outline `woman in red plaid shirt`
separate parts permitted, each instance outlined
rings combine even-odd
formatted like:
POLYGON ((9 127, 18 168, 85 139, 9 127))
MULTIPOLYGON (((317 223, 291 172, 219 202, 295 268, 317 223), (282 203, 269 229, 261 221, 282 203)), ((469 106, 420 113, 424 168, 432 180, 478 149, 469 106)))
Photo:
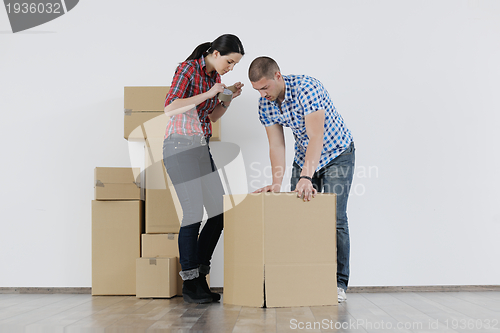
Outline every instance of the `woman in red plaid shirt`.
MULTIPOLYGON (((165 113, 171 117, 166 129, 163 150, 164 163, 175 189, 183 210, 183 218, 178 238, 183 289, 184 300, 191 303, 204 303, 220 300, 220 294, 210 292, 206 279, 210 269, 210 261, 223 228, 223 187, 209 149, 209 140, 212 134, 211 122, 215 122, 224 115, 231 103, 218 100, 217 95, 227 87, 221 83, 221 76, 232 70, 245 53, 239 37, 227 34, 219 37, 213 41, 199 45, 187 59, 178 66, 165 102, 165 113), (200 232, 204 206, 209 218, 200 232)), ((239 81, 233 85, 237 89, 233 94, 233 98, 240 95, 243 84, 239 81)))

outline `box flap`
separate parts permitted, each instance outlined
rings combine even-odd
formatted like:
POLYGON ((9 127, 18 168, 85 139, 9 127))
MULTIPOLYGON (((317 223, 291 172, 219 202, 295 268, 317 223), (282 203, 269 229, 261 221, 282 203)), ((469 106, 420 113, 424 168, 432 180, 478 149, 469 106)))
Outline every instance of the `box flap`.
POLYGON ((231 196, 224 196, 224 209, 225 213, 224 228, 224 303, 256 306, 260 307, 264 305, 264 270, 263 227, 262 220, 256 213, 261 215, 262 209, 262 197, 258 195, 248 195, 239 204, 237 209, 230 209, 233 205, 231 196))
POLYGON ((264 193, 264 227, 264 245, 265 251, 264 258, 266 265, 275 263, 286 264, 336 263, 336 194, 317 194, 315 198, 308 202, 299 199, 294 191, 287 193, 264 193), (286 210, 276 208, 286 206, 286 210))
POLYGON ((265 268, 266 276, 265 284, 266 286, 266 307, 272 307, 313 306, 336 305, 337 299, 336 264, 315 264, 267 264, 265 268))

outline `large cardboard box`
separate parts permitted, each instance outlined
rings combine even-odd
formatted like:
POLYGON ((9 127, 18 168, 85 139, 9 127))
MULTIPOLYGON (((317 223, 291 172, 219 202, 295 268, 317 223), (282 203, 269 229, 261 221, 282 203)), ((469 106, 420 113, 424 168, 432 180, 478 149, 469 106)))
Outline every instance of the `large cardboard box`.
POLYGON ((143 201, 92 201, 92 295, 135 295, 136 281, 136 258, 140 257, 140 238, 143 231, 143 201))
POLYGON ((171 234, 142 234, 142 246, 141 257, 176 257, 176 263, 177 295, 182 295, 182 279, 179 274, 181 267, 179 261, 178 238, 178 234, 169 233, 171 234))
POLYGON ((308 203, 296 197, 296 193, 261 193, 256 194, 224 196, 224 303, 243 306, 264 307, 316 306, 337 304, 336 262, 336 194, 319 194, 308 203))
POLYGON ((145 190, 146 204, 145 209, 146 229, 146 233, 178 233, 182 219, 182 209, 174 188, 166 172, 163 162, 163 139, 153 139, 149 138, 146 140, 145 167, 145 190))
POLYGON ((140 168, 116 167, 96 167, 94 172, 95 178, 94 188, 95 196, 95 200, 141 200, 140 168))
MULTIPOLYGON (((170 87, 166 86, 139 86, 137 87, 124 87, 124 138, 128 140, 143 140, 147 138, 163 138, 165 134, 165 130, 169 119, 164 112, 164 105, 166 97, 170 87)), ((220 120, 212 124, 212 136, 211 140, 216 141, 220 141, 220 120)))
POLYGON ((177 258, 173 257, 167 257, 165 258, 157 257, 151 258, 136 258, 136 297, 141 298, 170 298, 176 296, 177 292, 177 258))

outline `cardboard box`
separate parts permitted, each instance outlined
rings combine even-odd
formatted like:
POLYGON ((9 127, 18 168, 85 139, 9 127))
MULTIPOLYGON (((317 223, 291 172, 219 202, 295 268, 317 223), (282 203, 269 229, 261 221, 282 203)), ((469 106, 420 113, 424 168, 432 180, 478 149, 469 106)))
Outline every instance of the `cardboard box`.
POLYGON ((210 141, 221 141, 221 122, 222 118, 215 122, 212 122, 212 136, 210 139, 210 141))
POLYGON ((179 261, 178 238, 178 234, 169 233, 171 234, 142 234, 142 246, 141 257, 176 257, 176 263, 177 295, 182 295, 182 285, 183 281, 179 274, 180 271, 182 270, 179 261))
POLYGON ((94 201, 92 203, 92 295, 135 295, 136 281, 136 258, 140 256, 140 238, 143 231, 143 201, 94 201))
MULTIPOLYGON (((141 87, 124 87, 124 138, 128 140, 131 139, 143 139, 147 138, 149 134, 144 127, 144 123, 163 115, 163 116, 152 122, 157 123, 161 126, 165 119, 169 119, 164 114, 164 103, 170 87, 162 86, 150 87, 145 86, 141 87)), ((165 131, 166 125, 163 129, 163 136, 165 131)))
POLYGON ((336 260, 336 194, 319 194, 308 203, 296 197, 296 193, 261 193, 256 194, 224 196, 224 303, 243 306, 264 307, 316 306, 337 304, 336 260))
POLYGON ((96 167, 94 172, 95 176, 94 188, 95 196, 95 200, 141 200, 140 168, 114 167, 96 167))
POLYGON ((170 233, 168 234, 142 234, 141 253, 141 257, 179 257, 178 242, 178 234, 170 233))
MULTIPOLYGON (((177 295, 180 296, 182 295, 182 285, 183 281, 179 274, 182 269, 179 261, 178 238, 178 234, 142 234, 142 246, 141 257, 176 257, 177 263, 177 295)), ((210 284, 210 275, 207 275, 207 283, 210 284)))
POLYGON ((182 219, 182 209, 174 188, 166 172, 163 162, 163 139, 153 139, 149 138, 146 140, 145 167, 145 185, 146 208, 145 214, 146 224, 146 233, 178 233, 179 231, 182 219))
POLYGON ((171 257, 162 258, 158 257, 153 258, 136 258, 136 297, 141 298, 170 298, 176 296, 177 292, 177 258, 171 257))
MULTIPOLYGON (((169 119, 164 112, 164 105, 166 97, 170 87, 165 86, 153 87, 142 86, 144 87, 124 87, 124 107, 125 111, 124 122, 124 138, 128 140, 143 140, 147 138, 164 138, 166 127, 169 119)), ((220 141, 221 133, 220 127, 221 121, 219 120, 212 124, 212 141, 220 141)))
POLYGON ((170 119, 163 111, 159 114, 153 118, 145 122, 142 127, 146 134, 146 139, 159 139, 163 141, 165 136, 166 130, 167 125, 170 119))

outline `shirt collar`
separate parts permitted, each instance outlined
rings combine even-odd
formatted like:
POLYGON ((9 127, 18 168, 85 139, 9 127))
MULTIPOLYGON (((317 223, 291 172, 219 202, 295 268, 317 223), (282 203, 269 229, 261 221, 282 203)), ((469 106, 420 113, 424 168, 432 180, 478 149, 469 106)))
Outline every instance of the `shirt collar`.
POLYGON ((204 56, 202 55, 198 60, 200 67, 205 74, 206 75, 211 78, 212 78, 216 80, 218 75, 217 71, 212 72, 211 74, 207 73, 206 68, 206 64, 204 56))
MULTIPOLYGON (((285 85, 285 90, 284 99, 282 103, 287 102, 291 102, 293 101, 292 86, 292 82, 291 84, 292 79, 290 77, 283 75, 282 75, 285 85)), ((278 105, 276 100, 271 102, 274 103, 272 104, 278 105)))
POLYGON ((292 87, 291 78, 290 78, 287 76, 283 75, 283 79, 285 83, 285 92, 284 101, 290 102, 293 100, 292 93, 292 87))

